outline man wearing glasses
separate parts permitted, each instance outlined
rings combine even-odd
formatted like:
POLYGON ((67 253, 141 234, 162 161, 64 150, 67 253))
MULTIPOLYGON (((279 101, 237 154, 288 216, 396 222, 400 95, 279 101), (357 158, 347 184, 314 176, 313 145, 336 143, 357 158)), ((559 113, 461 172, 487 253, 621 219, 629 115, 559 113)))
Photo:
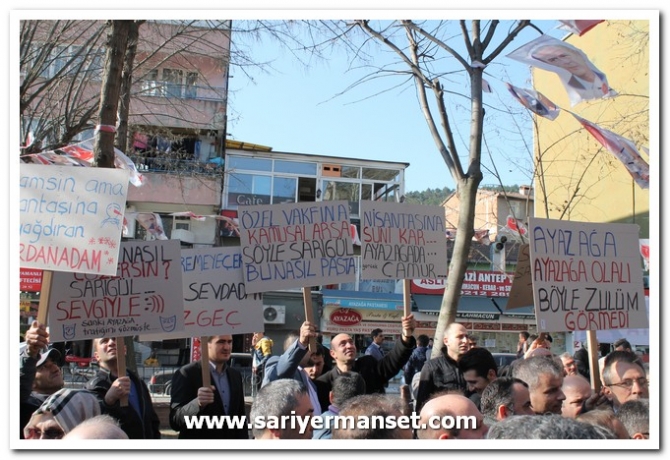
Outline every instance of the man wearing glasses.
POLYGON ((605 359, 602 378, 604 385, 604 391, 608 398, 612 403, 616 413, 620 406, 628 401, 649 398, 649 393, 648 382, 643 364, 639 358, 635 353, 626 351, 615 351, 607 355, 605 359))

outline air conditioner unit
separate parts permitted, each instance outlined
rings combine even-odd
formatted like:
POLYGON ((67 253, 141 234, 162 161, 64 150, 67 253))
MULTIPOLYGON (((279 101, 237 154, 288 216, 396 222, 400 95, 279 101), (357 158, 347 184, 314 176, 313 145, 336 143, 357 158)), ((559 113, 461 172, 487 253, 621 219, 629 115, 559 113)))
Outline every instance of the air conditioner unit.
POLYGON ((195 234, 189 230, 179 229, 174 229, 171 235, 171 239, 177 239, 185 243, 193 244, 195 241, 195 234))
POLYGON ((264 324, 285 324, 285 313, 286 307, 283 305, 264 305, 263 310, 264 324))

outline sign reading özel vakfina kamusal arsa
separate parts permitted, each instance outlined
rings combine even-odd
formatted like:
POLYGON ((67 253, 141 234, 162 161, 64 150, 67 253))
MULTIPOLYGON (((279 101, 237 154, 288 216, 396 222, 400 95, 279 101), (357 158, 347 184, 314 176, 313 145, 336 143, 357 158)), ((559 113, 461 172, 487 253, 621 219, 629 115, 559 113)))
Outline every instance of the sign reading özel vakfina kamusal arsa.
POLYGON ((368 201, 361 201, 361 248, 362 262, 361 279, 407 279, 418 278, 435 279, 446 278, 447 270, 447 252, 444 210, 441 206, 426 206, 414 204, 368 201))
POLYGON ((120 249, 117 270, 114 276, 59 272, 54 272, 50 299, 48 320, 51 338, 53 342, 108 337, 130 336, 141 334, 174 332, 184 329, 184 311, 182 285, 182 271, 180 261, 180 242, 176 240, 122 242, 120 249))
POLYGON ((248 293, 355 281, 355 261, 350 230, 348 203, 344 201, 327 201, 315 203, 293 203, 252 206, 240 206, 238 212, 244 279, 248 293))
POLYGON ((115 275, 128 188, 128 171, 120 169, 94 168, 28 164, 20 164, 20 267, 60 271, 115 275))
POLYGON ((634 224, 611 224, 576 222, 530 218, 530 258, 534 303, 539 330, 548 332, 642 328, 648 328, 648 319, 646 313, 641 259, 639 251, 639 227, 634 224))
POLYGON ((264 326, 262 300, 262 294, 248 294, 242 277, 241 247, 216 247, 208 248, 181 249, 181 257, 184 309, 184 330, 158 335, 142 335, 142 340, 157 340, 227 334, 242 334, 262 330, 264 326))

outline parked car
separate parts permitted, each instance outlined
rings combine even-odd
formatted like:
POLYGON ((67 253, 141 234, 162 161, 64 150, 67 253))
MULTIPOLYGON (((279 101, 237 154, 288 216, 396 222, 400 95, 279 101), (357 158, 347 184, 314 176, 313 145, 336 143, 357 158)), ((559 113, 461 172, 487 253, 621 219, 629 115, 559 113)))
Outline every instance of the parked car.
MULTIPOLYGON (((150 392, 158 394, 170 395, 172 386, 172 377, 174 373, 178 368, 159 368, 152 374, 148 385, 150 392)), ((231 367, 237 370, 242 374, 242 378, 245 389, 245 395, 251 395, 252 358, 250 354, 246 353, 232 353, 229 363, 231 367)))

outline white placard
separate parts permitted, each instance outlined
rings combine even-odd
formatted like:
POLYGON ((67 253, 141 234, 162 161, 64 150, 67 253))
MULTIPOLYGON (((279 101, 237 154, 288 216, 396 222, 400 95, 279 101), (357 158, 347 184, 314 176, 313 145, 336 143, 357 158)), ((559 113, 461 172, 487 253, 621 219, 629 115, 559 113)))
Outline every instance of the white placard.
POLYGON ((60 271, 115 275, 124 214, 128 190, 128 171, 119 169, 25 164, 20 165, 20 267, 60 271))
POLYGON ((180 242, 176 240, 146 242, 142 241, 123 242, 119 252, 119 260, 115 276, 96 275, 79 273, 54 272, 49 307, 48 323, 53 342, 110 337, 132 336, 140 334, 176 332, 184 328, 182 277, 180 262, 180 242))

